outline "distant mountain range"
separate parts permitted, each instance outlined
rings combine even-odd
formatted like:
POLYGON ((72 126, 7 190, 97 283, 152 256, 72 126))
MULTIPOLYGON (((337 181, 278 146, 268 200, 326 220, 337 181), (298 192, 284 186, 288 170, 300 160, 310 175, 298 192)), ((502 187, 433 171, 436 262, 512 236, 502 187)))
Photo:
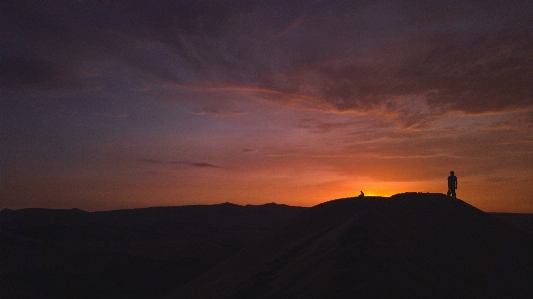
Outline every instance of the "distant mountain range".
POLYGON ((405 193, 386 198, 376 197, 337 199, 309 208, 273 204, 241 206, 227 203, 218 205, 167 207, 97 212, 40 209, 0 210, 0 298, 533 298, 533 254, 532 215, 485 213, 459 200, 441 194, 405 193))

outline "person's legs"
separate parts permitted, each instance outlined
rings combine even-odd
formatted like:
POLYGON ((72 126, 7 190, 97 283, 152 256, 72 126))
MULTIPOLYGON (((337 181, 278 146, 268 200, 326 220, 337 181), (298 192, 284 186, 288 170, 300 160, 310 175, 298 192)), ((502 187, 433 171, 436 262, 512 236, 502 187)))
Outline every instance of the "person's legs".
POLYGON ((456 197, 455 187, 453 186, 449 186, 448 193, 447 191, 447 196, 453 195, 451 196, 456 197))

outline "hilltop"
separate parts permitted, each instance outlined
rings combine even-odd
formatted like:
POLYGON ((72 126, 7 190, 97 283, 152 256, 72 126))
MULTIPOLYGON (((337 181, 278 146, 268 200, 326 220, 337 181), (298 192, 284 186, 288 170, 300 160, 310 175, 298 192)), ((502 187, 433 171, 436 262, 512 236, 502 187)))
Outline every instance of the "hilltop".
POLYGON ((385 198, 368 197, 339 199, 321 204, 311 208, 265 239, 249 246, 194 281, 177 290, 165 298, 533 298, 533 245, 531 237, 503 223, 489 215, 457 199, 438 194, 407 193, 385 198))

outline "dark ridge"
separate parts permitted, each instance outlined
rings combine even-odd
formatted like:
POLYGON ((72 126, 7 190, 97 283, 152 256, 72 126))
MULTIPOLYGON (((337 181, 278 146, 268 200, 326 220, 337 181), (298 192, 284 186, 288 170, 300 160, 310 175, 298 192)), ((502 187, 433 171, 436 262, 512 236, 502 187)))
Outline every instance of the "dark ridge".
POLYGON ((67 210, 29 209, 0 211, 0 298, 177 298, 533 298, 533 248, 531 236, 513 227, 512 221, 498 219, 501 215, 487 214, 459 200, 441 194, 407 193, 388 198, 374 197, 337 199, 309 208, 292 207, 273 203, 244 206, 229 204, 163 207, 97 212, 87 212, 75 209, 67 210))
POLYGON ((321 204, 306 210, 285 226, 275 231, 269 236, 250 245, 193 281, 170 293, 164 298, 470 298, 533 298, 533 243, 530 237, 487 214, 457 199, 440 194, 406 193, 387 198, 373 197, 339 199, 321 204))
POLYGON ((42 209, 1 210, 0 217, 0 298, 153 298, 162 293, 190 281, 257 239, 288 222, 305 209, 287 206, 247 207, 227 203, 218 205, 163 207, 95 212, 87 212, 76 209, 66 210, 42 209))

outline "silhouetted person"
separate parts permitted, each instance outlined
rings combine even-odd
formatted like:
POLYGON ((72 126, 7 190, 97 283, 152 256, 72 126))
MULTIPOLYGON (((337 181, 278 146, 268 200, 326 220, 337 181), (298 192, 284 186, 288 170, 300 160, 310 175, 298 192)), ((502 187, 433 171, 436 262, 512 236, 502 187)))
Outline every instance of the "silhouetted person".
POLYGON ((364 197, 364 193, 361 191, 360 190, 360 195, 357 197, 364 197))
POLYGON ((456 198, 456 194, 455 190, 456 190, 458 185, 457 178, 454 174, 454 171, 452 171, 451 170, 450 175, 448 178, 448 190, 447 195, 450 196, 450 194, 455 198, 456 198))

